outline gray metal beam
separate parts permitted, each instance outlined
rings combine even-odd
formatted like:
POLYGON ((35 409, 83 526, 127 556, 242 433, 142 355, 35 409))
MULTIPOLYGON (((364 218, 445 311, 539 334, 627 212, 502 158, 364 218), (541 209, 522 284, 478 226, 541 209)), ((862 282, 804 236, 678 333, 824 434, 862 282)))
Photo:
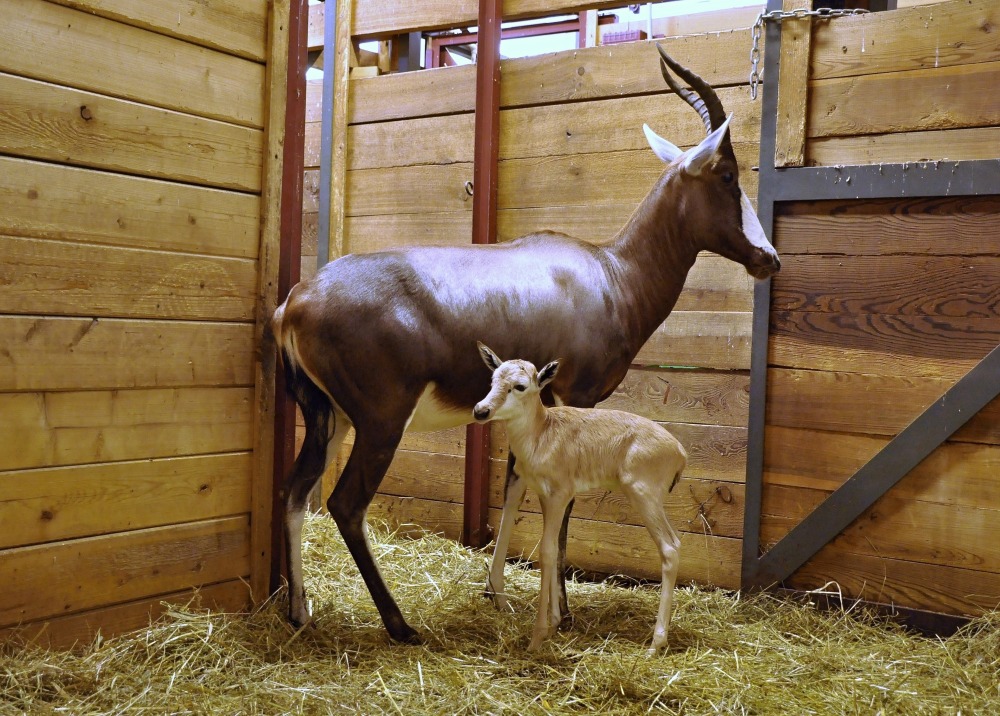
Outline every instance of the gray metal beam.
POLYGON ((320 178, 317 248, 317 263, 320 268, 329 261, 329 251, 331 230, 330 223, 331 185, 333 148, 332 133, 333 129, 334 87, 334 77, 337 4, 336 0, 325 1, 322 99, 320 178))
MULTIPOLYGON (((747 585, 756 569, 760 547, 759 540, 762 503, 762 485, 766 384, 768 352, 771 279, 755 282, 751 342, 751 364, 746 483, 745 492, 742 568, 742 582, 747 585)), ((773 243, 774 208, 779 181, 773 180, 777 122, 777 78, 779 70, 780 24, 767 22, 765 29, 764 79, 761 96, 761 132, 758 193, 758 216, 767 237, 773 243)), ((767 10, 782 9, 781 0, 768 0, 767 10)))
POLYGON ((783 581, 828 543, 833 535, 839 534, 950 436, 1000 394, 1000 346, 998 346, 942 396, 928 408, 765 554, 758 562, 749 586, 767 587, 783 581))
POLYGON ((779 202, 800 200, 896 198, 933 196, 938 197, 1000 194, 1000 159, 969 161, 938 161, 869 165, 826 167, 791 167, 767 171, 761 166, 761 186, 765 183, 765 175, 774 200, 779 202))

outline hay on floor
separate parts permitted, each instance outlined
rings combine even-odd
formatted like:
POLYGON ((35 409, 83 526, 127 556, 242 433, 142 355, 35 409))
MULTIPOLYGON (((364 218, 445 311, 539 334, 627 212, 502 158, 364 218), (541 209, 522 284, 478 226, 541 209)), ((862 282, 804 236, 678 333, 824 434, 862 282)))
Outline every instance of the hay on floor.
POLYGON ((698 588, 679 588, 667 654, 647 658, 658 597, 657 588, 571 582, 568 594, 576 622, 535 654, 526 654, 539 582, 536 571, 509 566, 507 579, 517 613, 499 613, 482 596, 488 556, 434 536, 409 540, 375 527, 371 538, 384 574, 410 623, 423 633, 423 646, 392 645, 335 527, 329 518, 311 517, 306 526, 307 589, 312 600, 315 626, 295 632, 285 624, 282 597, 247 615, 224 615, 175 606, 147 629, 126 637, 97 641, 75 653, 46 651, 30 645, 8 643, 0 647, 0 714, 406 714, 682 713, 687 714, 877 714, 1000 713, 1000 614, 979 618, 948 639, 918 637, 863 610, 828 611, 762 594, 749 596, 698 588))

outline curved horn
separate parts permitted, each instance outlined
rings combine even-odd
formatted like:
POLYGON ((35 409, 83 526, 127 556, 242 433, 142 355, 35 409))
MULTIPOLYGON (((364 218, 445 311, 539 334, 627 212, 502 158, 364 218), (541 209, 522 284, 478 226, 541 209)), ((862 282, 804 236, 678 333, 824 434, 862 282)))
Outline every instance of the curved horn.
POLYGON ((726 120, 726 115, 720 99, 713 88, 696 74, 678 63, 668 55, 658 43, 657 49, 661 57, 660 68, 664 79, 670 88, 697 111, 704 121, 708 134, 718 128, 726 120), (683 87, 669 74, 668 67, 695 90, 694 92, 683 87))

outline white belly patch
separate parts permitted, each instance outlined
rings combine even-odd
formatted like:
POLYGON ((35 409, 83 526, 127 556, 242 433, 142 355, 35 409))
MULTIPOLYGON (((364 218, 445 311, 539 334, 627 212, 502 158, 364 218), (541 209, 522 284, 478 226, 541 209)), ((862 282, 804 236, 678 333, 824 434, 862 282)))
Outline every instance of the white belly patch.
POLYGON ((468 410, 459 410, 446 406, 435 397, 436 384, 430 382, 422 393, 406 425, 405 430, 411 432, 426 432, 446 429, 474 422, 471 406, 468 410))

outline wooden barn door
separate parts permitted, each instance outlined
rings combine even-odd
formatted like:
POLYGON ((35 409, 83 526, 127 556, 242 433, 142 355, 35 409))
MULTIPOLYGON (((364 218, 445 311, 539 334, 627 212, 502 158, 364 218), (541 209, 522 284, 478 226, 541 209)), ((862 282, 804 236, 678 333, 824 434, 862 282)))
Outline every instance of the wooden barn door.
POLYGON ((783 260, 782 272, 756 292, 743 585, 815 589, 926 612, 971 616, 1000 606, 1000 174, 1000 108, 991 89, 1000 81, 1000 42, 982 29, 997 10, 988 2, 973 0, 827 20, 792 19, 768 24, 758 209, 783 260))
POLYGON ((0 640, 13 631, 60 646, 141 626, 169 600, 236 609, 267 595, 271 534, 273 353, 261 349, 264 325, 275 304, 289 16, 289 0, 118 2, 99 0, 3 0, 0 11, 0 640))

